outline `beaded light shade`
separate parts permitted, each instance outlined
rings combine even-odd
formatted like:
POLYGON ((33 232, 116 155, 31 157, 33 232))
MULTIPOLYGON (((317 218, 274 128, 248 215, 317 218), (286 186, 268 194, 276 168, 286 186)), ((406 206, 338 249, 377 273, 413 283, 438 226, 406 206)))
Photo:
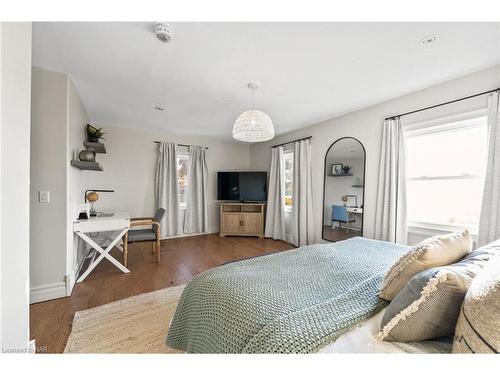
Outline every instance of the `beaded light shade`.
MULTIPOLYGON (((274 129, 272 121, 266 113, 260 110, 253 109, 243 112, 236 120, 233 127, 233 138, 240 141, 249 142, 253 143, 266 141, 272 139, 274 136, 274 129)), ((255 83, 249 83, 248 86, 253 91, 254 99, 254 108, 255 106, 255 91, 259 86, 255 83)))
POLYGON ((233 127, 233 138, 241 141, 250 142, 260 142, 269 140, 274 137, 274 129, 273 124, 269 116, 261 110, 249 110, 242 113, 237 119, 233 127))

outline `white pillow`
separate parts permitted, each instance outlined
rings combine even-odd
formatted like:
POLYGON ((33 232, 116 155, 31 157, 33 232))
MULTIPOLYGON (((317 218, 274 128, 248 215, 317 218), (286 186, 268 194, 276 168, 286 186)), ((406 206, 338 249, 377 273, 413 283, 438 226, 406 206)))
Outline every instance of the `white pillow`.
POLYGON ((403 288, 412 277, 421 272, 430 268, 445 266, 454 263, 458 261, 471 251, 472 243, 470 235, 466 229, 461 231, 439 236, 431 237, 414 246, 410 251, 399 258, 391 267, 385 277, 379 296, 383 299, 391 301, 403 288))
POLYGON ((464 300, 456 328, 453 347, 453 353, 489 353, 491 354, 500 352, 500 256, 495 256, 489 260, 480 274, 473 280, 464 300))

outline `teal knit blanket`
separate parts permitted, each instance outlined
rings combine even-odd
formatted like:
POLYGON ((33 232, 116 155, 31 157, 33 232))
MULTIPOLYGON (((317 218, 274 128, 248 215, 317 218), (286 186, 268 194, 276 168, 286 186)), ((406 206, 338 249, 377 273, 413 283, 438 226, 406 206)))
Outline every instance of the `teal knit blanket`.
POLYGON ((334 340, 354 325, 370 317, 388 304, 377 296, 385 273, 395 260, 408 249, 404 246, 361 238, 354 238, 345 241, 329 244, 313 245, 231 263, 209 270, 198 275, 184 289, 168 333, 167 343, 170 347, 193 353, 313 353, 334 340))

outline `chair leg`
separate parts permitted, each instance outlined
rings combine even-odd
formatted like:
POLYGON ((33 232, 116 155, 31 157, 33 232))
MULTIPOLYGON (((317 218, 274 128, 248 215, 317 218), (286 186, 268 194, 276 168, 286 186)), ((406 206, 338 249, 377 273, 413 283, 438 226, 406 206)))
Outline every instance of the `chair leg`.
POLYGON ((152 252, 154 255, 155 251, 156 245, 154 240, 152 243, 152 252))
POLYGON ((123 237, 123 263, 126 268, 127 268, 128 260, 128 233, 124 233, 126 234, 123 237))
POLYGON ((159 226, 156 226, 156 247, 157 263, 161 262, 160 261, 161 244, 160 239, 160 233, 159 226))

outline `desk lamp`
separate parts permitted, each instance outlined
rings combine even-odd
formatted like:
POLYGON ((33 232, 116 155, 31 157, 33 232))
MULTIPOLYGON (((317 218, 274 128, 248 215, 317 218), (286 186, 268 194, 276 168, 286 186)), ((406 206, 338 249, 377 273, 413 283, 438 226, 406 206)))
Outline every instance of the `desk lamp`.
POLYGON ((95 203, 99 198, 98 192, 114 192, 114 190, 102 189, 89 189, 84 191, 86 192, 84 193, 85 197, 85 203, 90 202, 91 202, 91 206, 90 215, 91 217, 97 215, 97 213, 94 206, 95 203))

